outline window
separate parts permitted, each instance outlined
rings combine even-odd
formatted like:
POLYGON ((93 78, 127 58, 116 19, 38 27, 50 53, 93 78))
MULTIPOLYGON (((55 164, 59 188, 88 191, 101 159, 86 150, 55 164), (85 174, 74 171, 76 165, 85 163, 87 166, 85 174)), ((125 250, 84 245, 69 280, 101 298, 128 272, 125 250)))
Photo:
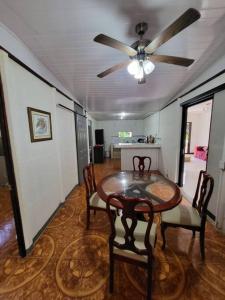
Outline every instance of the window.
POLYGON ((131 138, 132 136, 132 132, 125 131, 122 131, 118 132, 118 137, 121 138, 131 138))

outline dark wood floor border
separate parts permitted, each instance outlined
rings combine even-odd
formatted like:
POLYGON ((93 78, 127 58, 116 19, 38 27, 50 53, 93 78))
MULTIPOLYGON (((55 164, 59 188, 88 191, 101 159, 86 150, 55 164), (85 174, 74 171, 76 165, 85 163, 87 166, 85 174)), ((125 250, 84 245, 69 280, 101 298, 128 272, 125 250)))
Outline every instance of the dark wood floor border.
POLYGON ((208 210, 207 211, 207 216, 215 222, 216 219, 215 215, 208 210))
POLYGON ((67 200, 75 190, 75 189, 80 185, 76 184, 67 195, 65 198, 65 200, 67 200))
POLYGON ((52 220, 55 216, 61 207, 63 207, 65 202, 61 203, 58 206, 47 221, 45 223, 38 232, 33 239, 32 245, 27 249, 26 250, 27 254, 29 254, 32 250, 34 246, 37 241, 48 225, 52 220))
POLYGON ((60 203, 52 214, 49 218, 41 228, 38 232, 33 239, 33 242, 31 246, 27 249, 26 250, 27 254, 31 252, 35 244, 41 235, 47 227, 49 223, 53 220, 55 216, 60 209, 61 208, 65 205, 66 201, 68 198, 74 191, 78 186, 79 185, 75 185, 72 189, 67 195, 65 198, 65 201, 60 203))

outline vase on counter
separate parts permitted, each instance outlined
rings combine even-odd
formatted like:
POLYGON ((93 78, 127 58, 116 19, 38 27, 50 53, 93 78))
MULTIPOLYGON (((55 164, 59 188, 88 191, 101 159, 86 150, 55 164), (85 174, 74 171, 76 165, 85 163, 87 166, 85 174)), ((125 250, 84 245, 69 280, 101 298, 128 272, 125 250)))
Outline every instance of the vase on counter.
POLYGON ((155 137, 151 135, 148 137, 147 135, 147 143, 155 143, 155 137))

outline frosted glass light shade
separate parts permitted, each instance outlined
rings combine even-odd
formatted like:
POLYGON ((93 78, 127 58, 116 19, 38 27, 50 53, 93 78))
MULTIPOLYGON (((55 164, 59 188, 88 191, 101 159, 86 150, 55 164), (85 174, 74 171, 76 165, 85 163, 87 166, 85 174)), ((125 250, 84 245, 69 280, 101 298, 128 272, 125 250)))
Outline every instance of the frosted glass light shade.
POLYGON ((128 66, 127 69, 130 74, 133 75, 137 74, 139 71, 139 67, 140 69, 139 64, 140 63, 136 60, 133 60, 128 66))
POLYGON ((142 66, 139 65, 139 70, 138 71, 134 76, 134 78, 139 80, 143 79, 144 75, 144 71, 142 66))
POLYGON ((149 60, 145 60, 143 63, 144 73, 147 75, 151 73, 155 69, 155 65, 150 61, 149 60))

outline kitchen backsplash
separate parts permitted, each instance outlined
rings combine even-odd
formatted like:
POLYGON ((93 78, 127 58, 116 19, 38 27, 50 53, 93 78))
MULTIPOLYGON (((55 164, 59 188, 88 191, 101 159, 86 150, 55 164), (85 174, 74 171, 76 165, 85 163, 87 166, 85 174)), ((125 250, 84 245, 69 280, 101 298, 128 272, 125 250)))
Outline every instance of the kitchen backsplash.
POLYGON ((130 138, 120 138, 117 136, 112 136, 112 142, 113 144, 124 143, 134 143, 138 142, 138 139, 144 139, 147 137, 144 135, 136 135, 130 138))

